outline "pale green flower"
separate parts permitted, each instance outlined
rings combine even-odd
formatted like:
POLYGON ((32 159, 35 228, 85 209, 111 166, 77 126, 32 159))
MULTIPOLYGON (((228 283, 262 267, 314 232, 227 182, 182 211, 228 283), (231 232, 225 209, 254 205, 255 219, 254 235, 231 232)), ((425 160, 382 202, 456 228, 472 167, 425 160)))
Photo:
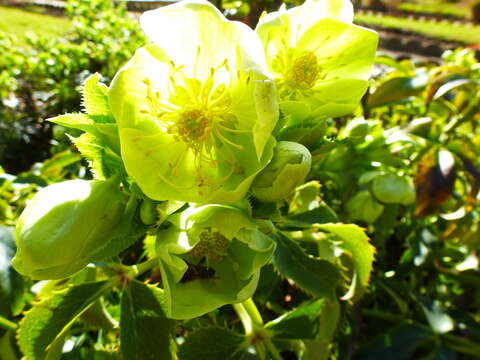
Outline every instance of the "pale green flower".
POLYGON ((311 118, 321 118, 341 116, 353 111, 367 88, 367 82, 374 59, 379 36, 374 32, 352 24, 353 12, 350 0, 307 0, 303 5, 287 10, 282 8, 261 18, 256 30, 263 43, 269 69, 273 74, 282 103, 282 109, 289 115, 302 117, 301 121, 311 118), (305 104, 293 106, 292 103, 305 102, 305 104), (297 113, 302 108, 302 114, 297 113))
POLYGON ((257 286, 261 267, 269 261, 273 253, 275 245, 272 239, 259 230, 258 225, 242 210, 236 207, 221 205, 207 205, 198 207, 191 207, 176 217, 171 218, 173 226, 158 233, 157 250, 165 292, 168 317, 182 319, 200 316, 223 305, 243 301, 252 296, 257 286))
POLYGON ((127 171, 147 196, 156 200, 175 200, 202 203, 234 203, 244 196, 255 176, 270 161, 275 141, 271 134, 278 117, 278 108, 273 82, 268 79, 262 45, 254 31, 243 24, 229 21, 212 5, 205 0, 182 2, 144 13, 140 19, 141 26, 154 43, 138 50, 128 64, 116 75, 109 92, 111 106, 119 128, 122 157, 127 171))

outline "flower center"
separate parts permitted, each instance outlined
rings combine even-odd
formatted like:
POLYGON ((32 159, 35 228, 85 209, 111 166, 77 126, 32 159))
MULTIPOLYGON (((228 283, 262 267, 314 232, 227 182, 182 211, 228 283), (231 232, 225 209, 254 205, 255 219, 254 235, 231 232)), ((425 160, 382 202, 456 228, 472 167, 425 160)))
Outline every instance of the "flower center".
POLYGON ((230 245, 229 240, 219 232, 210 230, 204 230, 200 235, 200 241, 196 245, 191 251, 190 254, 194 257, 201 260, 204 256, 207 260, 207 264, 211 260, 215 261, 219 261, 223 259, 228 253, 228 249, 230 245))
POLYGON ((318 60, 314 53, 310 51, 305 51, 302 56, 295 59, 291 68, 288 75, 290 81, 296 86, 300 88, 309 89, 313 87, 319 76, 321 68, 318 63, 318 60))
POLYGON ((211 120, 206 116, 204 111, 196 109, 183 112, 177 122, 169 127, 168 130, 174 133, 178 139, 186 143, 193 143, 205 141, 211 132, 211 120))

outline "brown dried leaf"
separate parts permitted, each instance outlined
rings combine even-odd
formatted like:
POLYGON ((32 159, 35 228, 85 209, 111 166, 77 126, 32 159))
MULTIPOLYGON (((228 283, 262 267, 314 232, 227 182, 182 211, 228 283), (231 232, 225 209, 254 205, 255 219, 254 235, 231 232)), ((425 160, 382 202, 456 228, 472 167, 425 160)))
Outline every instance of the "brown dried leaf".
POLYGON ((451 153, 445 150, 440 150, 436 149, 427 153, 420 159, 415 180, 416 192, 417 200, 415 214, 419 218, 436 212, 448 199, 451 195, 456 177, 455 164, 455 160, 451 153))

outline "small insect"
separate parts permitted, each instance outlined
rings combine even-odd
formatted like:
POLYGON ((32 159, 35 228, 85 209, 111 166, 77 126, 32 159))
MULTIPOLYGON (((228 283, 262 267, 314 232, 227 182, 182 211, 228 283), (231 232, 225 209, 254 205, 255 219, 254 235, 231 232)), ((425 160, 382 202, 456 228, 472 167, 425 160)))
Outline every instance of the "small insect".
POLYGON ((207 266, 205 263, 205 258, 200 263, 194 264, 187 262, 188 266, 187 270, 180 281, 180 283, 186 283, 198 279, 214 279, 216 271, 212 268, 207 266))

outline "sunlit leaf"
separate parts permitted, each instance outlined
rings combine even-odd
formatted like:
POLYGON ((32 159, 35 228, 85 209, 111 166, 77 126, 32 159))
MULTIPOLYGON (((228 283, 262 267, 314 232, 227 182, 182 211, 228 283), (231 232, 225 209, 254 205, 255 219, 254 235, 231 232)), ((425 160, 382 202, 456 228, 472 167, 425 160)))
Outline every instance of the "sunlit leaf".
POLYGON ((112 287, 107 281, 86 283, 81 285, 73 286, 54 294, 53 296, 35 304, 22 320, 18 333, 18 339, 19 345, 22 351, 29 360, 41 360, 46 359, 49 349, 50 344, 54 343, 57 338, 62 336, 79 316, 94 302, 108 290, 112 287))
POLYGON ((320 319, 321 315, 324 310, 326 301, 325 299, 320 299, 311 303, 303 305, 292 311, 287 313, 276 319, 269 322, 265 326, 272 334, 276 338, 299 339, 314 339, 318 332, 320 327, 320 319))
POLYGON ((186 338, 184 343, 179 347, 179 357, 183 360, 237 360, 241 358, 245 351, 248 344, 248 340, 246 336, 237 333, 228 329, 216 327, 209 327, 200 329, 192 333, 186 338))
POLYGON ((161 360, 177 359, 175 352, 176 351, 175 334, 175 321, 167 318, 164 309, 164 295, 163 291, 156 287, 147 285, 133 280, 124 292, 122 296, 121 307, 122 307, 120 324, 121 328, 121 347, 123 358, 131 360, 152 360, 163 359, 161 360))
POLYGON ((279 232, 274 238, 277 245, 273 258, 273 263, 276 269, 281 275, 294 281, 296 285, 305 291, 329 299, 336 299, 336 287, 340 277, 339 271, 333 264, 328 261, 312 257, 306 254, 298 244, 279 232))
POLYGON ((355 268, 354 280, 353 283, 355 287, 350 289, 349 293, 351 293, 349 297, 355 296, 357 298, 363 294, 369 283, 373 264, 375 249, 370 243, 365 231, 356 225, 350 224, 319 224, 316 229, 335 235, 339 247, 345 251, 351 254, 353 263, 355 268))

